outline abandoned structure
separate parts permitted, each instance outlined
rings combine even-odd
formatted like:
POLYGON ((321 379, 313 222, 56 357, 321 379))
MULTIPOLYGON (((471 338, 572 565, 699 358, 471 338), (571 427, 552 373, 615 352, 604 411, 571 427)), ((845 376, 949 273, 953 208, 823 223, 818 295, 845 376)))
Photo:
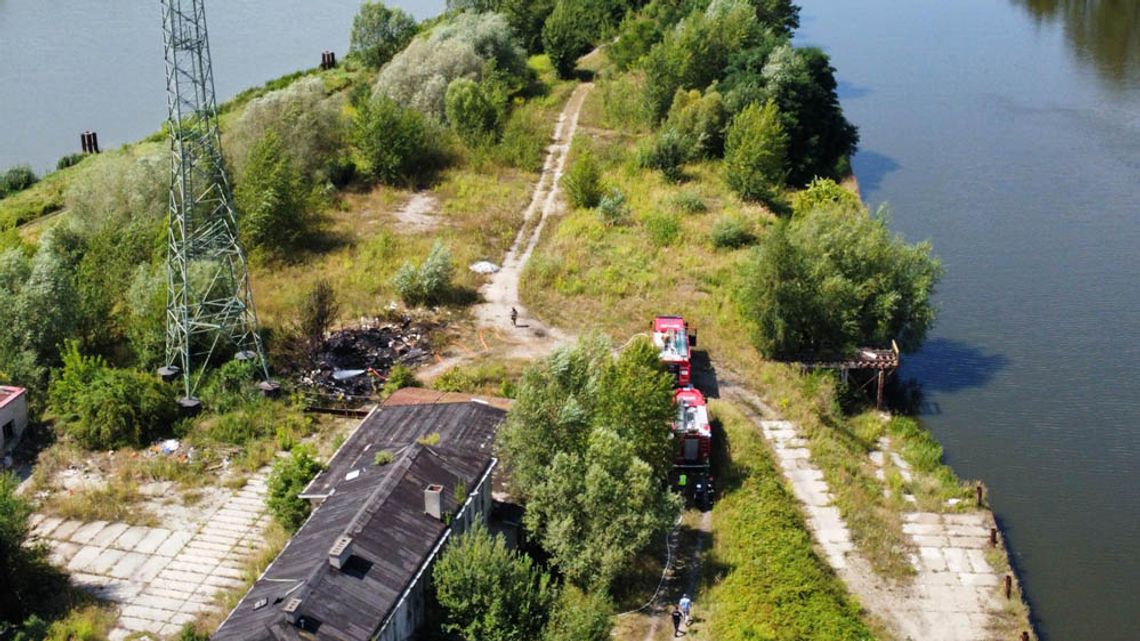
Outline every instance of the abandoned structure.
POLYGON ((27 425, 28 415, 26 395, 26 391, 22 388, 6 386, 0 386, 0 456, 12 449, 16 444, 27 425))
POLYGON ((492 474, 498 461, 491 455, 494 432, 505 416, 506 401, 473 399, 470 395, 451 394, 419 389, 399 391, 365 418, 332 458, 326 471, 317 476, 301 495, 316 504, 313 513, 211 638, 217 641, 272 641, 314 639, 402 641, 411 637, 424 621, 424 601, 433 563, 450 538, 462 533, 478 521, 486 521, 492 506, 492 474))

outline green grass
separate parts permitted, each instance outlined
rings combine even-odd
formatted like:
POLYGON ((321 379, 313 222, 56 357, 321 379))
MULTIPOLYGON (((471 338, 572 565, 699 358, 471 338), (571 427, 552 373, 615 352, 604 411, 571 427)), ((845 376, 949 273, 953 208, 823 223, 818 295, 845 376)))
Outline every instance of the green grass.
POLYGON ((711 621, 709 637, 723 641, 769 640, 774 641, 821 641, 868 640, 876 637, 862 620, 859 605, 848 595, 841 581, 815 552, 797 500, 790 494, 758 429, 730 404, 714 400, 712 410, 723 429, 718 430, 724 453, 718 462, 721 495, 713 509, 714 547, 705 562, 706 590, 697 600, 711 621))
POLYGON ((40 507, 44 512, 65 519, 72 519, 84 522, 100 521, 117 522, 153 527, 159 525, 158 518, 148 510, 138 508, 138 504, 142 499, 135 484, 131 481, 113 480, 103 487, 56 494, 40 507))

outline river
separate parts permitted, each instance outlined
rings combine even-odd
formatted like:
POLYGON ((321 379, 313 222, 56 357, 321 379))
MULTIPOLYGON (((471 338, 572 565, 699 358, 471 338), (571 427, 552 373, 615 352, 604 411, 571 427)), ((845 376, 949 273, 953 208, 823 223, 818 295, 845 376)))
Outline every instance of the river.
MULTIPOLYGON (((80 151, 79 135, 86 130, 97 131, 101 148, 106 149, 144 137, 158 129, 166 116, 165 73, 163 59, 161 10, 159 0, 0 0, 0 169, 26 162, 40 173, 53 168, 60 156, 80 151)), ((217 98, 222 102, 244 89, 297 70, 318 66, 322 50, 333 50, 342 58, 347 51, 352 21, 361 0, 244 0, 206 3, 217 98)), ((402 7, 419 20, 440 13, 445 0, 388 0, 387 5, 402 7)))
POLYGON ((841 98, 848 117, 861 128, 862 144, 852 163, 868 202, 891 204, 893 228, 912 240, 931 239, 948 272, 937 294, 941 315, 925 349, 906 360, 903 377, 915 377, 925 387, 924 420, 945 446, 947 459, 961 476, 985 480, 1028 594, 1042 638, 1051 641, 1133 641, 1140 635, 1140 385, 1140 38, 1140 3, 1132 0, 867 0, 862 2, 805 0, 799 42, 827 49, 837 67, 841 98))

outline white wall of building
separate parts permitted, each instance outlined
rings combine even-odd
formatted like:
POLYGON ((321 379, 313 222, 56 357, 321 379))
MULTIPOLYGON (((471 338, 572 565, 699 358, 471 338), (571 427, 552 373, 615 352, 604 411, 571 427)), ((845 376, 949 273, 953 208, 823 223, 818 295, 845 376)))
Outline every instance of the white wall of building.
POLYGON ((27 426, 28 416, 26 394, 21 394, 13 398, 6 399, 7 403, 0 407, 0 454, 14 446, 27 426))

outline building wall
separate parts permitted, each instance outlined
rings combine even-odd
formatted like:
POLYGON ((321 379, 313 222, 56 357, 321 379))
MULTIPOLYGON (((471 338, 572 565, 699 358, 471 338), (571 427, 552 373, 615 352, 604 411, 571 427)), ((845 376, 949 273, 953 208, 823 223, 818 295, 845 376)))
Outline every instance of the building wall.
MULTIPOLYGON (((492 502, 492 475, 489 471, 482 480, 481 484, 476 488, 462 512, 452 521, 446 534, 448 538, 436 553, 428 560, 425 568, 401 602, 398 603, 391 617, 376 636, 374 641, 405 641, 413 636, 424 622, 426 609, 426 591, 430 581, 435 559, 452 537, 457 536, 468 530, 477 520, 486 525, 491 512, 492 502)), ((493 470, 497 461, 491 465, 493 470)))
POLYGON ((15 446, 26 427, 28 418, 26 394, 22 394, 9 400, 0 410, 0 454, 15 446), (10 423, 13 427, 13 438, 9 440, 4 438, 2 427, 10 423))

